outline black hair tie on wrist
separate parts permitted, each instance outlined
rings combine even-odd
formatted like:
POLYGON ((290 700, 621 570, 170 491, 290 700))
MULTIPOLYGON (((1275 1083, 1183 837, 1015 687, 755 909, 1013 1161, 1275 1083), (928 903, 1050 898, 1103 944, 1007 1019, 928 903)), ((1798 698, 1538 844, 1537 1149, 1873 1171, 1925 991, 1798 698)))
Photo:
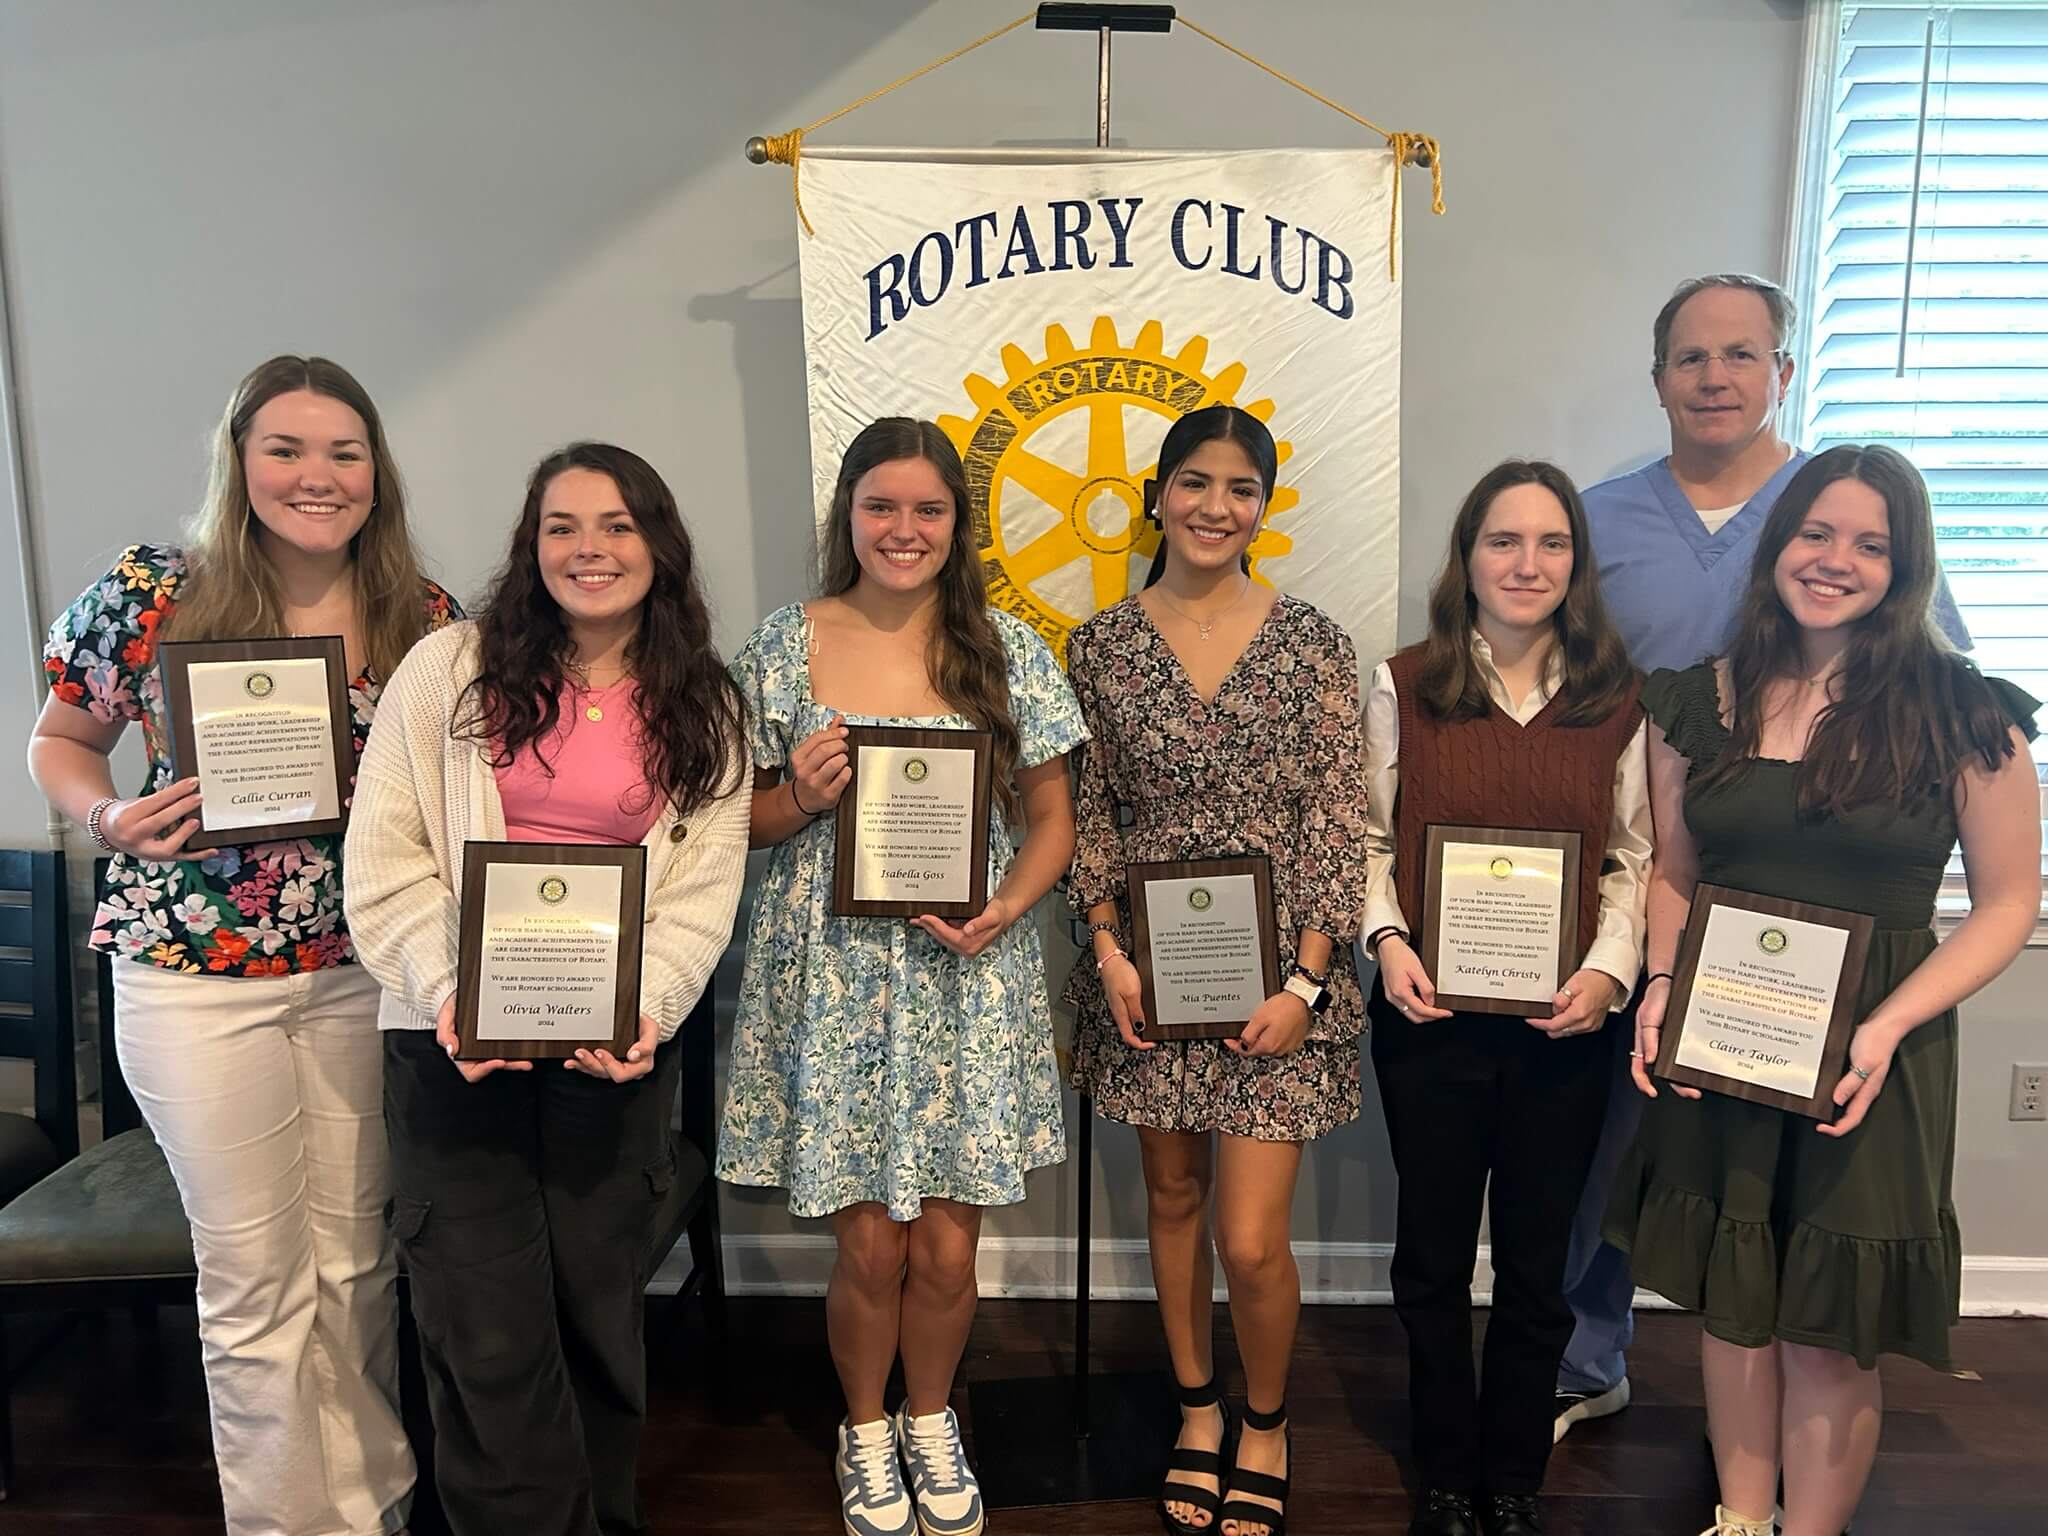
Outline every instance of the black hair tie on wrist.
POLYGON ((792 802, 802 815, 809 819, 815 819, 822 812, 811 810, 803 806, 796 787, 796 780, 788 780, 791 791, 792 802))

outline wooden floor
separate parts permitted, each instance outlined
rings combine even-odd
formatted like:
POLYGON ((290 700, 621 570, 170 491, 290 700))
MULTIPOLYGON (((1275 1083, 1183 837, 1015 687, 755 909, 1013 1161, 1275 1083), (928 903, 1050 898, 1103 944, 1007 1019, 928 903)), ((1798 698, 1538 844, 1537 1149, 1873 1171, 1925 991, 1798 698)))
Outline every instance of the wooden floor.
MULTIPOLYGON (((653 1410, 641 1466, 652 1530, 663 1536, 834 1536, 840 1530, 828 1456, 839 1405, 825 1351, 819 1301, 731 1302, 722 1338, 714 1338, 694 1304, 679 1319, 658 1305, 652 1328, 653 1410)), ((170 1536, 221 1530, 192 1312, 167 1309, 151 1329, 125 1313, 78 1320, 27 1362, 13 1402, 20 1469, 13 1498, 0 1506, 3 1536, 170 1536)), ((2048 1321, 1967 1321, 1957 1333, 1957 1377, 1889 1362, 1883 1449, 1856 1536, 2048 1536, 2048 1321)), ((1298 1536, 1398 1536, 1408 1520, 1404 1349, 1397 1321, 1388 1309, 1312 1308, 1306 1311, 1291 1402, 1295 1436, 1293 1527, 1298 1536)), ((1624 1415, 1576 1430, 1551 1462, 1549 1528, 1557 1536, 1697 1536, 1713 1506, 1696 1356, 1697 1325, 1680 1315, 1644 1314, 1632 1365, 1637 1404, 1624 1415)), ((1064 1376, 1070 1359, 1070 1309, 1057 1303, 984 1302, 962 1382, 1064 1376)), ((994 1510, 989 1529, 1000 1536, 1117 1536, 1160 1529, 1145 1502, 994 1510)), ((1097 1304, 1093 1352, 1101 1370, 1150 1370, 1157 1362, 1156 1322, 1149 1305, 1097 1304)), ((414 1536, 441 1532, 437 1513, 421 1509, 414 1536)), ((20 1351, 34 1328, 12 1327, 9 1342, 20 1351)), ((955 1402, 966 1417, 976 1393, 963 1386, 955 1402)), ((1227 1372, 1235 1365, 1226 1336, 1218 1351, 1227 1372)))

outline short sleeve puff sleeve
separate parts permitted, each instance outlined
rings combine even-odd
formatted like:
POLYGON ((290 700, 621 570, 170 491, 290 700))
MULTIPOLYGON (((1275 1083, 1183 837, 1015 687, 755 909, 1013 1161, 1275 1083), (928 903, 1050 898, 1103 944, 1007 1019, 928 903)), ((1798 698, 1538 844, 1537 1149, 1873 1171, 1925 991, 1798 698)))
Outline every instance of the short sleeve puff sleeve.
POLYGON ((808 621, 800 604, 790 604, 770 614, 747 640, 728 666, 747 704, 749 750, 756 769, 781 768, 789 761, 802 694, 808 621))
POLYGON ((999 611, 992 614, 1006 649, 1011 718, 1019 734, 1019 766, 1033 767, 1065 754, 1089 736, 1073 689, 1045 641, 1020 620, 999 611))

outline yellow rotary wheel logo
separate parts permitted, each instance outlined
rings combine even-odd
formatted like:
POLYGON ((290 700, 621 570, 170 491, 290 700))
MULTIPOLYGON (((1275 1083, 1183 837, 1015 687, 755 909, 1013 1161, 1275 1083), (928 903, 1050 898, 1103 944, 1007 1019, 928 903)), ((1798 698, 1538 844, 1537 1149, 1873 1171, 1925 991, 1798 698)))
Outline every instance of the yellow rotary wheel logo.
MULTIPOLYGON (((1238 404, 1264 422, 1274 415, 1272 400, 1239 401, 1247 370, 1240 362, 1206 373, 1208 339, 1197 335, 1168 356, 1160 322, 1144 322, 1129 346, 1121 344, 1113 318, 1098 316, 1085 349, 1076 347, 1064 327, 1052 324, 1045 332, 1045 357, 1037 362, 1015 344, 1002 348, 1003 384, 973 373, 962 384, 977 413, 971 417, 939 416, 939 424, 962 455, 971 492, 977 544, 986 566, 990 603, 1020 618, 1048 640, 1064 664, 1067 632, 1091 615, 1119 601, 1138 585, 1159 541, 1159 530, 1143 519, 1143 484, 1156 470, 1157 444, 1171 422, 1191 410, 1214 404, 1238 404)), ((1249 552, 1255 580, 1262 562, 1287 554, 1294 544, 1274 522, 1297 506, 1298 491, 1277 485, 1249 552)), ((1280 441, 1277 454, 1283 466, 1291 456, 1291 444, 1280 441)))

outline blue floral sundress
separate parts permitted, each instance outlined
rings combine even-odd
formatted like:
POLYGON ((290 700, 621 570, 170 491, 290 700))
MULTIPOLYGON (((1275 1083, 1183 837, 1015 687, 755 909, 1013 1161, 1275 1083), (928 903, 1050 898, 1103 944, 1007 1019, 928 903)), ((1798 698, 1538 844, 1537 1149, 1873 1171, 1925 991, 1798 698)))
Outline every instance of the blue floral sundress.
MULTIPOLYGON (((717 1158, 717 1176, 735 1184, 788 1188, 794 1215, 817 1218, 860 1202, 882 1202, 896 1221, 914 1220, 927 1196, 985 1207, 1021 1201, 1027 1172, 1065 1159, 1059 1078, 1039 934, 1027 915, 978 957, 964 960, 901 919, 835 917, 829 910, 834 868, 832 818, 822 817, 772 849, 751 912, 717 1158)), ((784 766, 794 746, 833 716, 811 696, 807 619, 800 603, 769 614, 730 665, 750 705, 753 762, 762 770, 784 766)), ((1060 756, 1086 738, 1079 706, 1048 646, 1020 620, 992 612, 1007 651, 1011 710, 1026 767, 1060 756)), ((1010 828, 991 810, 989 889, 995 890, 1014 857, 1010 828)), ((962 715, 887 718, 849 714, 848 723, 934 727, 970 725, 962 715)))

